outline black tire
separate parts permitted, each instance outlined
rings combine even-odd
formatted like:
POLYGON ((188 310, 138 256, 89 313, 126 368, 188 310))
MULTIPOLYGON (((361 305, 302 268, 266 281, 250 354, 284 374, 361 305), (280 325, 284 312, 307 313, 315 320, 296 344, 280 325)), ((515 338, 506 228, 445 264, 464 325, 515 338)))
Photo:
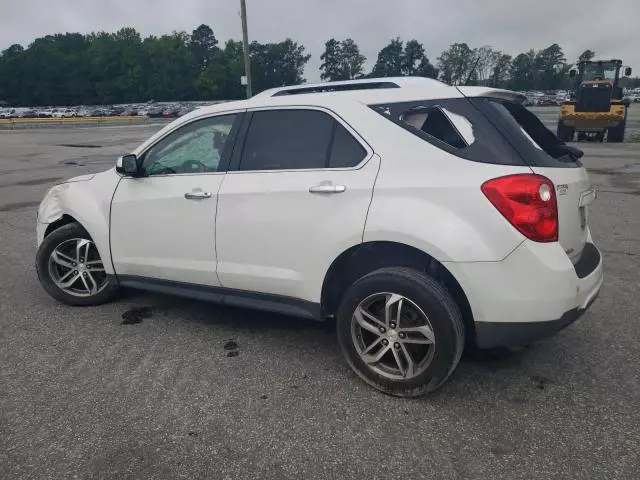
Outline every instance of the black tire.
POLYGON ((59 228, 47 235, 38 249, 36 257, 36 270, 41 284, 47 293, 57 300, 65 304, 75 306, 89 306, 102 304, 111 300, 115 295, 118 289, 117 285, 107 282, 107 285, 94 295, 83 297, 73 295, 58 287, 51 277, 49 269, 49 259, 54 249, 66 241, 79 238, 92 241, 91 237, 82 226, 77 223, 70 223, 59 228))
POLYGON ((557 127, 557 135, 558 139, 564 142, 569 142, 573 141, 574 133, 576 128, 567 126, 562 120, 559 120, 557 127))
POLYGON ((464 350, 465 336, 463 321, 458 307, 446 289, 432 278, 421 272, 406 267, 391 267, 380 269, 370 273, 356 281, 344 295, 338 312, 337 325, 338 342, 348 363, 357 375, 370 385, 387 394, 404 397, 415 397, 424 395, 436 389, 444 383, 454 370, 460 359, 464 350), (383 376, 367 365, 358 353, 352 335, 352 319, 355 311, 362 301, 379 292, 395 293, 408 299, 420 308, 429 319, 435 339, 435 345, 430 362, 424 371, 410 379, 394 379, 383 376))
POLYGON ((608 129, 607 141, 610 143, 620 143, 624 141, 625 132, 626 124, 626 120, 627 116, 625 110, 625 115, 624 119, 618 126, 608 129))

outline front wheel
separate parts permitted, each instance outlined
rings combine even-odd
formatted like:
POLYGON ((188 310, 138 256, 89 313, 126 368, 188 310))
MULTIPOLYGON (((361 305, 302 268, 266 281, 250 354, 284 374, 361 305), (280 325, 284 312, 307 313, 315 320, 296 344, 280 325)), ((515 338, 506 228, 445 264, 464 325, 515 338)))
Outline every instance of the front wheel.
POLYGON ((46 236, 37 253, 36 260, 36 268, 39 279, 44 289, 53 297, 63 303, 76 306, 85 306, 102 304, 110 300, 117 291, 117 286, 111 283, 106 274, 103 263, 95 244, 85 229, 75 222, 63 226, 46 236))
POLYGON ((559 120, 557 127, 557 138, 563 142, 569 142, 573 141, 575 129, 574 127, 570 127, 565 124, 563 120, 559 120))
POLYGON ((392 267, 374 271, 355 282, 345 294, 338 312, 337 330, 340 347, 347 361, 356 374, 366 382, 385 393, 398 396, 411 397, 421 396, 440 387, 457 366, 464 348, 464 327, 459 309, 446 289, 426 274, 409 268, 392 267))

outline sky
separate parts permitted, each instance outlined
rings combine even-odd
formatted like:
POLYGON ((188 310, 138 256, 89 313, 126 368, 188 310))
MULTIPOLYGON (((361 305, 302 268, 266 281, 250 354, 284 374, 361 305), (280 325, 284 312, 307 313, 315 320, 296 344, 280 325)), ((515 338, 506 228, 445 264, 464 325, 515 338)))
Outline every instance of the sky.
MULTIPOLYGON (((435 64, 439 53, 455 42, 467 42, 471 48, 489 45, 514 56, 531 48, 538 50, 557 42, 563 49, 569 63, 587 48, 595 51, 598 58, 622 58, 626 65, 634 67, 634 75, 640 75, 640 31, 637 27, 640 16, 640 0, 598 1, 594 0, 273 0, 247 0, 249 39, 264 43, 280 41, 288 37, 302 44, 312 56, 305 71, 306 80, 318 82, 320 59, 326 40, 332 37, 338 39, 353 38, 367 58, 366 71, 372 67, 380 49, 397 36, 404 40, 416 39, 422 43, 431 62, 435 64)), ((0 51, 15 43, 25 46, 38 37, 50 34, 69 32, 115 31, 124 26, 134 27, 143 35, 169 33, 174 30, 190 32, 202 23, 210 25, 221 44, 229 38, 241 40, 240 0, 0 0, 0 51)))

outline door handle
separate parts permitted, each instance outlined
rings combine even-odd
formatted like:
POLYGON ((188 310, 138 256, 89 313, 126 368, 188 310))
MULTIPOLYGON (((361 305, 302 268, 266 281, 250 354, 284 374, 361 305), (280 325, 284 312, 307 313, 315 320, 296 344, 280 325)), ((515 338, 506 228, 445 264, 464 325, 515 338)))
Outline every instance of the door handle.
POLYGON ((189 192, 184 194, 184 198, 186 199, 193 200, 198 200, 211 198, 212 194, 209 192, 196 191, 192 192, 189 192))
POLYGON ((346 186, 342 185, 320 184, 309 188, 309 193, 320 193, 327 194, 342 193, 346 191, 346 186))

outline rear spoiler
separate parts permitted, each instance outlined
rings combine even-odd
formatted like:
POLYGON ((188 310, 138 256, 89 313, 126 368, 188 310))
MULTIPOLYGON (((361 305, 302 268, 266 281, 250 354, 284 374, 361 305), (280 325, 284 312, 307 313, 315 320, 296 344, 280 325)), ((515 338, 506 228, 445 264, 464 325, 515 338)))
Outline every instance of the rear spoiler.
POLYGON ((508 90, 488 87, 468 86, 460 86, 456 87, 461 94, 466 97, 490 97, 510 101, 516 103, 522 104, 528 99, 525 95, 520 93, 508 90))

